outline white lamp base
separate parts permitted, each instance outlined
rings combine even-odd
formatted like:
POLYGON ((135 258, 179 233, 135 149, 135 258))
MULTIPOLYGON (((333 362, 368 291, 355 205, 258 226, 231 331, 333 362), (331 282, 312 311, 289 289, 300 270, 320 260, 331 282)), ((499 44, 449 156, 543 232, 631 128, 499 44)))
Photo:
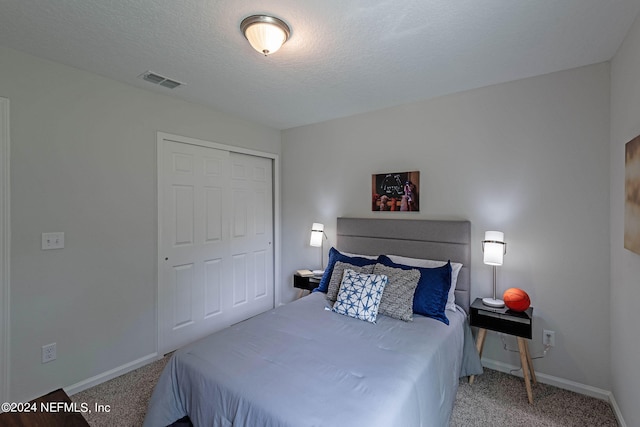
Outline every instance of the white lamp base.
POLYGON ((491 307, 500 308, 505 306, 504 301, 499 299, 489 298, 483 298, 482 300, 483 304, 491 307))

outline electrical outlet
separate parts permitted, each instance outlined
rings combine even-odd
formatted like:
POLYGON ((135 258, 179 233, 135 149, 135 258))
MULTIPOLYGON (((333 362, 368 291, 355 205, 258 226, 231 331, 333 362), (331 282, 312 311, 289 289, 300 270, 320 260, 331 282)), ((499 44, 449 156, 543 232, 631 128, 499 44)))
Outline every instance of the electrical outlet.
POLYGON ((64 232, 55 232, 51 233, 42 233, 42 250, 60 249, 64 247, 64 232))
POLYGON ((52 343, 47 345, 42 346, 42 363, 47 363, 56 360, 57 356, 56 345, 56 343, 52 343))
POLYGON ((549 330, 544 330, 543 333, 543 345, 553 347, 555 346, 555 331, 549 330))

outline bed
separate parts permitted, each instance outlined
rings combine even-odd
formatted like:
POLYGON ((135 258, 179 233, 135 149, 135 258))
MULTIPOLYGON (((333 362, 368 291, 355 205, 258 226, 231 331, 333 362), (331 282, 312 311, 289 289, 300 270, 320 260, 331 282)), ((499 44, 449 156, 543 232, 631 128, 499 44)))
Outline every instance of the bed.
POLYGON ((450 260, 464 264, 457 276, 454 309, 445 311, 448 323, 415 313, 410 322, 379 314, 374 323, 335 313, 324 292, 318 292, 252 318, 211 335, 176 352, 166 366, 153 393, 145 420, 144 426, 190 425, 203 426, 448 426, 456 394, 459 377, 481 373, 481 367, 467 320, 469 304, 470 226, 469 221, 443 221, 337 218, 337 247, 341 254, 372 256, 386 254, 423 259, 450 260))

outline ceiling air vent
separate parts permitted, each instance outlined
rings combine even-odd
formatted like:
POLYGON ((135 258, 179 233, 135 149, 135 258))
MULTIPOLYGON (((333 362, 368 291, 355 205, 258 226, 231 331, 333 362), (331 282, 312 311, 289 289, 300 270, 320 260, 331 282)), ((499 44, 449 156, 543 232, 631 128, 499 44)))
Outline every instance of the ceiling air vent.
POLYGON ((174 80, 170 79, 166 77, 150 71, 148 71, 138 76, 144 80, 154 84, 158 84, 161 86, 171 89, 173 89, 180 86, 184 84, 174 80))

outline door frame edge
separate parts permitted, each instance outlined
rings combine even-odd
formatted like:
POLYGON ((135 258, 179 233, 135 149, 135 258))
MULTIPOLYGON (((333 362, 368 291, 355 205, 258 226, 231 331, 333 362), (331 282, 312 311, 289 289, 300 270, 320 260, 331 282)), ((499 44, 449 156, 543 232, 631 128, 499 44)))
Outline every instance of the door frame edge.
POLYGON ((10 261, 11 238, 10 215, 10 147, 9 98, 0 97, 0 219, 0 402, 9 401, 10 387, 10 261))

